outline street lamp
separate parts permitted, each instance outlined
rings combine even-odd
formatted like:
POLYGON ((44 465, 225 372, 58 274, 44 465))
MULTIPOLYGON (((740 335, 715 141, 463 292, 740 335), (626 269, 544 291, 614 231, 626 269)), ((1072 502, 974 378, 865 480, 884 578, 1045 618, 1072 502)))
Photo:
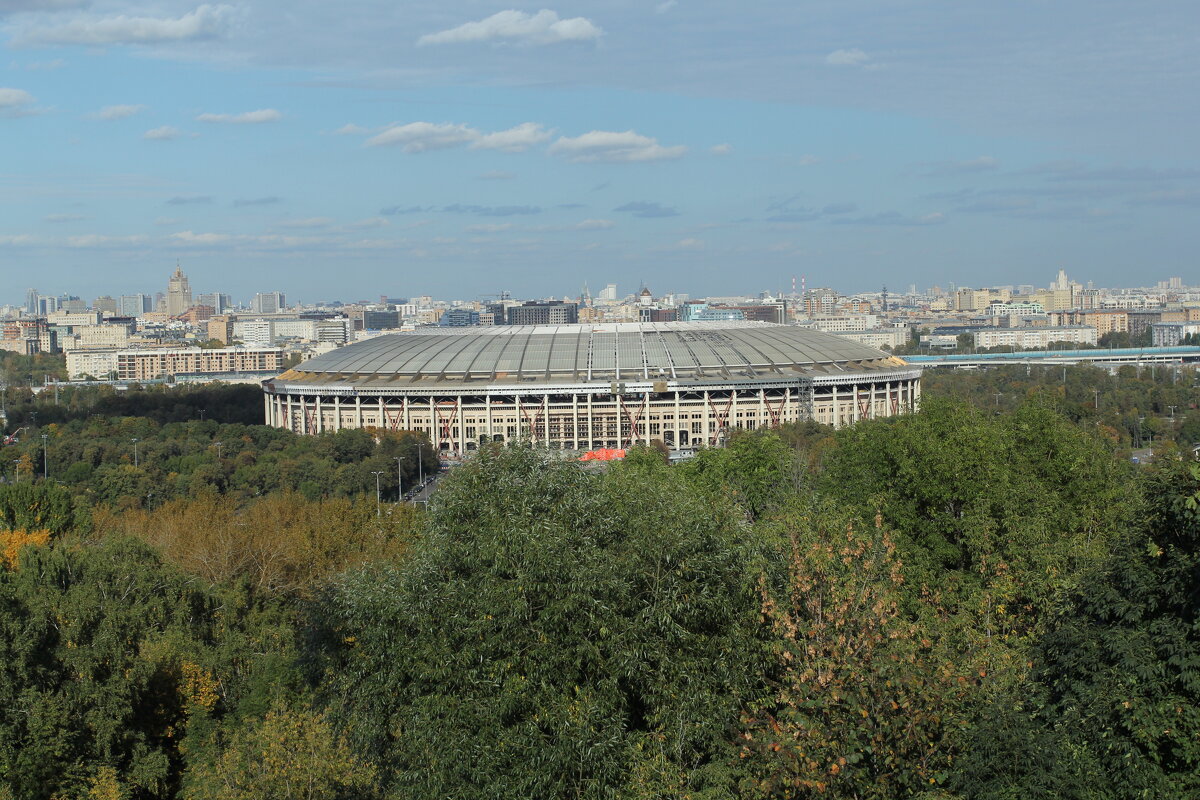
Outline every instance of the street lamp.
POLYGON ((423 443, 419 442, 417 443, 418 454, 419 485, 420 486, 424 486, 423 475, 423 443))
POLYGON ((401 466, 403 458, 401 457, 395 457, 397 464, 398 490, 397 501, 398 504, 403 499, 402 476, 401 466))
POLYGON ((131 439, 134 446, 135 465, 135 469, 139 467, 138 445, 139 439, 135 437, 131 439))
POLYGON ((41 437, 43 441, 44 467, 44 480, 48 480, 48 434, 42 433, 41 437))
POLYGON ((214 441, 213 444, 217 449, 218 453, 218 460, 220 462, 223 443, 219 441, 214 441))
POLYGON ((19 483, 20 471, 20 459, 13 459, 14 467, 14 483, 19 483))
POLYGON ((372 474, 375 475, 376 480, 377 498, 377 517, 381 517, 381 503, 380 476, 385 473, 382 471, 372 471, 372 474))

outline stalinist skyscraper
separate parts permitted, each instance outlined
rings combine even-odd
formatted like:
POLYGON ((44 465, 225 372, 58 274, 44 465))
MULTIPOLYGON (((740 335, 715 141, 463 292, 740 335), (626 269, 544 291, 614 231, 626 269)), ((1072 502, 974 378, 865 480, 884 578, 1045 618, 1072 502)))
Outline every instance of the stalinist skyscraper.
POLYGON ((189 282, 187 278, 177 264, 177 268, 169 280, 166 304, 166 311, 169 316, 180 316, 193 306, 193 300, 189 282))

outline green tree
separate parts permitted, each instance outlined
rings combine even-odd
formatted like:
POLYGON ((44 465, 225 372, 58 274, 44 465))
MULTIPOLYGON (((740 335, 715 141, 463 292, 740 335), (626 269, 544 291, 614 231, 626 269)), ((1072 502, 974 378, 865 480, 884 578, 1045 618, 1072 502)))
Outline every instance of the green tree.
POLYGON ((1127 799, 1200 796, 1200 466, 1176 463, 1151 477, 1146 527, 1129 529, 1114 549, 1104 570, 1081 586, 1033 650, 1035 673, 1023 696, 994 704, 976 727, 973 740, 982 747, 968 750, 955 782, 967 795, 990 798, 1029 797, 1127 799))
POLYGON ((394 798, 475 798, 484 797, 590 798, 661 794, 722 797, 733 792, 731 727, 762 676, 758 602, 749 577, 760 569, 761 548, 731 507, 693 489, 658 458, 639 458, 599 475, 523 448, 488 449, 446 478, 433 506, 428 530, 406 564, 359 572, 344 579, 318 604, 320 684, 334 720, 348 727, 363 754, 380 765, 394 798))
POLYGON ((285 685, 292 644, 290 629, 257 610, 252 595, 218 595, 166 565, 146 546, 125 538, 96 543, 23 548, 17 570, 0 570, 0 782, 24 800, 82 796, 93 788, 139 800, 175 796, 189 751, 201 750, 214 720, 256 693, 254 674, 265 674, 273 686, 285 685))
POLYGON ((188 786, 183 795, 187 800, 365 800, 373 795, 375 767, 357 757, 344 735, 338 735, 324 715, 306 710, 294 710, 278 703, 260 720, 253 720, 236 729, 213 763, 198 766, 188 777, 188 786))

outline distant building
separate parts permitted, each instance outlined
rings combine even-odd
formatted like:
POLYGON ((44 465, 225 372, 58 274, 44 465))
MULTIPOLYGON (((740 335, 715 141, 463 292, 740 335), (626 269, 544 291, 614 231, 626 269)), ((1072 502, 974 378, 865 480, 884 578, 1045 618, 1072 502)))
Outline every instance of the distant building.
POLYGON ((224 344, 228 344, 234 338, 233 331, 234 322, 232 317, 225 315, 211 317, 207 322, 207 335, 209 339, 218 341, 224 344))
POLYGON ((910 333, 908 329, 903 327, 896 327, 892 328, 879 328, 870 330, 841 332, 836 335, 870 346, 881 349, 885 347, 894 348, 906 345, 910 339, 910 333))
POLYGON ((362 318, 363 330, 387 330, 398 329, 402 327, 402 318, 400 312, 393 310, 368 310, 363 312, 362 318))
POLYGON ((230 295, 217 292, 211 293, 204 293, 197 295, 195 300, 198 305, 210 306, 213 310, 213 314, 223 314, 232 307, 232 300, 230 295))
POLYGON ((34 316, 38 315, 40 309, 39 302, 39 296, 37 290, 33 288, 27 289, 26 300, 24 310, 27 315, 34 316))
POLYGON ((559 301, 543 302, 530 301, 518 306, 509 307, 506 312, 506 320, 508 325, 561 325, 578 323, 578 304, 559 301))
POLYGON ((178 266, 176 270, 169 279, 165 311, 169 317, 181 317, 193 304, 193 298, 188 279, 178 266))
POLYGON ((985 349, 995 347, 1013 347, 1017 349, 1044 349, 1056 342, 1067 342, 1077 344, 1096 344, 1097 340, 1096 329, 1088 326, 1056 326, 1054 327, 1022 328, 996 328, 977 330, 972 333, 974 345, 977 349, 985 349))
POLYGON ((120 313, 117 300, 110 296, 105 295, 96 298, 92 304, 93 310, 102 314, 111 316, 115 316, 120 313))
POLYGON ((180 375, 279 372, 283 363, 283 350, 276 348, 239 348, 216 349, 176 349, 89 351, 74 351, 67 354, 67 368, 70 379, 77 380, 89 375, 99 378, 114 374, 118 380, 153 380, 180 375))
POLYGON ((277 313, 286 307, 286 301, 284 293, 280 292, 268 292, 266 293, 257 293, 254 297, 251 304, 251 308, 254 313, 265 314, 270 314, 277 313))
POLYGON ((1179 346, 1187 336, 1192 336, 1200 334, 1200 323, 1176 322, 1159 322, 1151 325, 1152 337, 1152 345, 1158 347, 1164 347, 1179 346))
POLYGON ((848 314, 846 315, 820 315, 813 317, 808 326, 820 331, 832 333, 841 333, 855 331, 865 331, 877 327, 880 319, 874 314, 848 314))
POLYGON ((118 310, 121 316, 134 317, 139 317, 154 310, 154 299, 149 295, 145 294, 121 295, 118 310))
POLYGON ((985 313, 990 316, 1015 316, 1022 317, 1043 315, 1046 311, 1040 302, 1008 301, 994 300, 987 306, 985 313))
POLYGON ((481 317, 480 312, 464 308, 456 308, 445 311, 439 321, 439 325, 445 327, 466 327, 481 325, 481 317))
POLYGON ((650 307, 639 309, 639 322, 672 322, 677 320, 679 316, 677 308, 660 308, 650 307))

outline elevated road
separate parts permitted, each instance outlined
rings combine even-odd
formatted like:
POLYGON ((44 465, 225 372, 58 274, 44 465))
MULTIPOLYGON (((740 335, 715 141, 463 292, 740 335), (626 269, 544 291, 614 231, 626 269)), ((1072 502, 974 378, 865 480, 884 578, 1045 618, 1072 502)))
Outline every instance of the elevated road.
POLYGON ((1019 351, 1008 353, 927 355, 907 355, 902 357, 911 364, 926 367, 974 368, 1001 365, 1063 365, 1089 363, 1108 368, 1115 368, 1125 364, 1138 365, 1200 363, 1200 346, 1178 346, 1174 347, 1160 347, 1035 351, 1019 351))

